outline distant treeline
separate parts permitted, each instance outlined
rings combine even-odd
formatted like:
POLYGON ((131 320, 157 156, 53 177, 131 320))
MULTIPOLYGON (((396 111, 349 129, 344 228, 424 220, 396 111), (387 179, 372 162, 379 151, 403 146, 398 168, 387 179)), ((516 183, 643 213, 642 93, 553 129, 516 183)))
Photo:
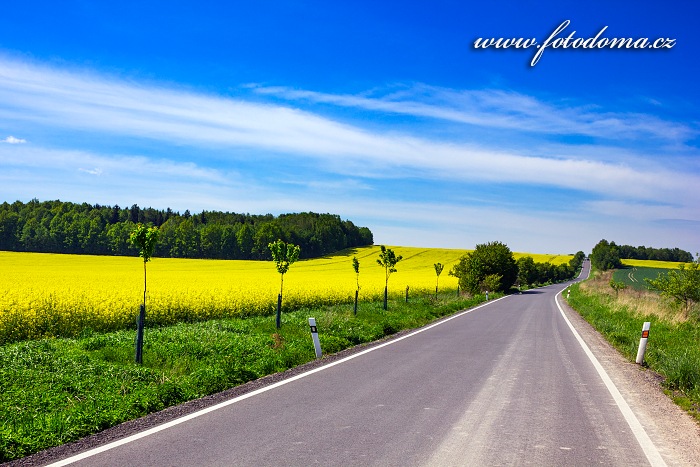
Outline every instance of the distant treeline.
POLYGON ((670 249, 668 248, 656 248, 641 246, 635 247, 628 245, 620 245, 618 248, 619 254, 621 259, 655 260, 660 261, 685 262, 692 262, 694 259, 691 253, 677 248, 670 249))
POLYGON ((135 204, 128 208, 63 202, 58 200, 41 202, 35 199, 27 203, 17 201, 11 204, 5 202, 0 205, 0 250, 103 255, 137 255, 137 250, 128 243, 129 234, 137 223, 151 224, 160 228, 160 234, 155 256, 189 258, 246 259, 271 259, 267 244, 278 239, 300 245, 302 258, 317 257, 347 248, 373 244, 373 234, 368 228, 355 226, 352 222, 331 214, 303 213, 272 215, 257 215, 212 211, 190 214, 189 209, 182 214, 168 209, 141 208, 135 204))
POLYGON ((629 259, 652 260, 678 262, 688 263, 693 262, 694 258, 690 252, 684 251, 677 248, 670 249, 668 248, 653 248, 641 246, 637 247, 626 245, 616 245, 614 241, 609 242, 603 238, 593 249, 590 257, 593 267, 597 269, 604 270, 618 268, 622 267, 621 259, 629 259))

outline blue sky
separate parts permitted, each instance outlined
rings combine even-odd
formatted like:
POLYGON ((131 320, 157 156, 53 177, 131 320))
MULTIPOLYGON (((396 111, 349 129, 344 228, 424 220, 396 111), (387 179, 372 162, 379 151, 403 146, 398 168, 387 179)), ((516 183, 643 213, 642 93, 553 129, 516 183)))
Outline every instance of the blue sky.
POLYGON ((0 19, 0 201, 56 199, 113 205, 258 213, 330 212, 372 229, 377 244, 473 249, 474 245, 499 239, 516 251, 543 253, 588 252, 602 237, 619 243, 700 251, 700 164, 698 60, 700 33, 694 22, 699 10, 646 2, 498 2, 433 1, 429 2, 134 2, 40 2, 29 0, 5 7, 0 19), (541 47, 565 20, 571 21, 532 64, 537 48, 475 49, 477 38, 533 38, 541 47), (584 39, 661 39, 670 49, 583 49, 584 39))

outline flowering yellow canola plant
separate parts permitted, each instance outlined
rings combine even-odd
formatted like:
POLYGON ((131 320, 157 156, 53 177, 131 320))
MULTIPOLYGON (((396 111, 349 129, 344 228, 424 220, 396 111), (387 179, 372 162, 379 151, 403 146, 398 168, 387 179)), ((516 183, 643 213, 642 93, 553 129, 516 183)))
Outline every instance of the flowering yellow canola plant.
MULTIPOLYGON (((76 336, 85 330, 104 331, 133 328, 143 296, 143 266, 141 258, 31 253, 0 252, 0 343, 51 336, 76 336)), ((160 325, 225 317, 274 314, 279 287, 279 275, 272 261, 241 261, 153 258, 148 268, 147 324, 160 325)), ((375 264, 379 254, 378 245, 346 250, 331 256, 297 262, 285 277, 285 310, 353 302, 357 278, 352 266, 353 255, 360 261, 360 301, 378 301, 382 299, 384 284, 384 269, 375 264)), ((434 293, 436 279, 434 263, 441 262, 448 272, 468 250, 420 248, 390 246, 402 259, 389 284, 389 295, 395 298, 403 296, 406 286, 410 287, 411 294, 434 293)), ((457 279, 444 273, 440 279, 440 290, 456 290, 457 279)), ((555 256, 561 262, 568 261, 572 256, 555 256)))

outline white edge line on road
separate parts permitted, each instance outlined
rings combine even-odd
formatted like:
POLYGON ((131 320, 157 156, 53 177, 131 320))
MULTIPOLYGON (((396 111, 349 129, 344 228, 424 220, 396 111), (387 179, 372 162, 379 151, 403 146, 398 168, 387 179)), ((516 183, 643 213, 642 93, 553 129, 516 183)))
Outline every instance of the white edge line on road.
POLYGON ((631 409, 605 370, 580 335, 566 316, 558 300, 558 298, 568 286, 555 295, 555 302, 563 318, 595 368, 617 405, 632 431, 648 460, 651 465, 655 467, 661 467, 667 465, 658 451, 656 447, 631 409))
POLYGON ((146 437, 230 405, 319 372, 395 343, 440 325, 508 297, 508 295, 500 298, 486 302, 473 308, 468 309, 437 322, 426 326, 403 336, 396 338, 344 358, 316 368, 309 371, 250 392, 171 421, 144 431, 84 452, 57 462, 48 465, 47 467, 61 467, 96 455, 101 453, 146 437))

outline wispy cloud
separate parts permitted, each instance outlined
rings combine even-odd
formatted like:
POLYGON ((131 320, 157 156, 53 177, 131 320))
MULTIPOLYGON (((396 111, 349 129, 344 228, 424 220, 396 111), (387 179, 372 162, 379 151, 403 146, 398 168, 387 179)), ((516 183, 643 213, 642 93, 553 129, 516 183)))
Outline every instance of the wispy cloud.
MULTIPOLYGON (((537 156, 477 144, 453 143, 405 134, 387 134, 335 121, 310 112, 279 105, 263 104, 152 85, 147 86, 90 74, 72 72, 0 59, 0 99, 8 105, 0 113, 42 124, 119 135, 148 138, 176 144, 218 148, 235 147, 290 154, 323 162, 329 169, 346 175, 357 174, 367 177, 393 177, 412 176, 506 183, 541 184, 615 196, 630 196, 647 199, 674 193, 684 197, 700 183, 697 174, 683 174, 658 166, 641 169, 616 163, 607 163, 584 157, 564 157, 547 153, 537 156)), ((449 107, 404 101, 401 92, 383 99, 304 93, 314 99, 419 114, 428 114, 480 124, 545 132, 614 132, 618 134, 648 132, 681 136, 691 132, 685 126, 655 121, 653 117, 635 118, 596 114, 579 109, 554 108, 533 98, 505 91, 483 91, 459 92, 423 87, 424 94, 437 101, 458 102, 449 107)), ((258 92, 292 93, 268 88, 258 92)))
POLYGON ((17 138, 13 136, 9 136, 4 139, 0 141, 0 142, 4 143, 13 144, 20 144, 28 142, 24 139, 17 138))
POLYGON ((98 168, 90 169, 78 168, 78 171, 86 173, 92 175, 98 176, 102 174, 103 173, 102 169, 98 168))
POLYGON ((299 100, 392 113, 446 120, 475 126, 549 134, 580 135, 604 138, 639 139, 653 137, 664 141, 681 142, 691 139, 699 134, 698 128, 687 125, 661 119, 653 115, 631 112, 624 113, 607 111, 587 105, 578 105, 561 101, 549 102, 513 91, 496 89, 476 90, 454 90, 417 84, 404 90, 377 95, 361 95, 333 94, 271 86, 250 86, 257 94, 272 95, 288 100, 299 100))
POLYGON ((694 127, 645 114, 609 112, 587 105, 568 106, 565 102, 548 101, 507 90, 453 90, 417 85, 388 94, 340 95, 266 87, 252 88, 260 95, 251 100, 218 96, 154 83, 145 84, 91 73, 70 71, 0 58, 0 123, 11 122, 34 128, 82 135, 123 140, 155 142, 162 155, 170 148, 179 148, 179 157, 118 154, 105 147, 97 149, 82 145, 85 138, 73 138, 67 150, 37 145, 16 145, 21 139, 7 136, 0 147, 0 182, 6 192, 54 199, 58 188, 83 202, 80 192, 101 193, 100 202, 113 203, 113 197, 135 203, 134 196, 161 207, 182 205, 191 209, 243 210, 250 212, 287 212, 302 209, 343 213, 383 225, 387 232, 418 219, 470 233, 476 241, 488 241, 477 234, 498 225, 532 239, 544 228, 556 230, 558 221, 566 220, 569 227, 594 232, 588 224, 596 215, 605 216, 609 225, 651 218, 697 219, 700 215, 694 205, 700 180, 698 170, 678 170, 657 151, 662 145, 683 144, 698 134, 694 127), (431 204, 417 191, 392 194, 391 182, 401 179, 486 187, 552 187, 581 194, 572 216, 563 208, 544 216, 502 207, 462 205, 452 200, 431 204), (303 101, 387 113, 416 116, 502 131, 509 144, 475 139, 452 141, 420 128, 388 132, 371 121, 348 123, 293 106, 303 101), (656 141, 654 156, 617 143, 622 139, 656 141), (595 144, 564 143, 550 135, 588 136, 605 140, 595 144), (299 167, 291 177, 276 168, 291 161, 299 167), (261 96, 270 96, 269 103, 260 103, 261 96), (527 145, 518 138, 527 133, 527 145))
POLYGON ((64 150, 43 148, 32 145, 15 150, 8 148, 0 148, 0 165, 6 168, 27 169, 35 169, 39 168, 49 173, 79 172, 94 175, 103 175, 108 178, 115 177, 121 180, 137 176, 139 180, 146 181, 150 178, 165 178, 175 181, 182 179, 193 180, 210 183, 227 183, 236 178, 233 173, 200 166, 191 162, 180 162, 164 159, 153 159, 141 156, 104 155, 82 150, 64 150), (96 167, 93 169, 85 169, 85 167, 96 167))

